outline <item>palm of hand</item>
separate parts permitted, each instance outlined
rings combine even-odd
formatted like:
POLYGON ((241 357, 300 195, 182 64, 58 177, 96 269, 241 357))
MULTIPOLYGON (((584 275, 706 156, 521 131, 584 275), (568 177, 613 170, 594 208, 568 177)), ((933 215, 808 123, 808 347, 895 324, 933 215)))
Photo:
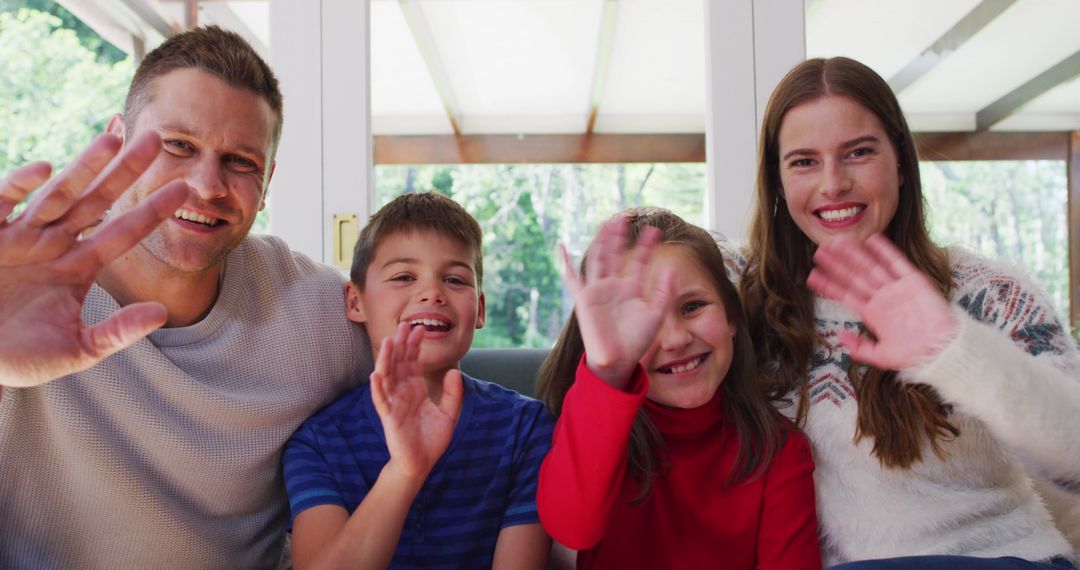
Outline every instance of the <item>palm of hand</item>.
POLYGON ((4 341, 0 346, 0 377, 10 378, 6 385, 18 387, 38 385, 40 379, 51 379, 69 373, 72 368, 82 369, 92 365, 96 354, 92 346, 88 346, 81 317, 82 301, 91 283, 71 278, 68 283, 58 283, 55 279, 46 284, 26 274, 41 269, 35 268, 28 271, 24 269, 0 271, 0 295, 5 301, 0 308, 0 336, 4 341), (25 359, 30 353, 43 357, 35 360, 25 359))
POLYGON ((614 275, 594 280, 589 280, 575 297, 575 311, 587 348, 589 360, 601 366, 627 370, 632 369, 653 341, 661 319, 661 313, 644 297, 640 280, 626 275, 614 275))
POLYGON ((387 393, 389 404, 384 413, 380 411, 380 417, 391 457, 400 464, 404 471, 413 474, 425 474, 429 472, 447 448, 452 437, 457 418, 440 409, 429 397, 426 379, 421 376, 413 376, 395 381, 395 387, 387 393))
POLYGON ((924 275, 914 271, 884 286, 866 302, 860 312, 864 322, 877 338, 874 364, 882 368, 899 370, 919 365, 932 355, 949 337, 942 332, 952 329, 952 316, 947 303, 924 275))
POLYGON ((383 427, 392 463, 400 473, 410 478, 425 478, 448 447, 461 409, 463 391, 460 370, 449 370, 442 380, 441 395, 437 404, 429 395, 429 382, 420 371, 419 354, 424 332, 422 326, 411 330, 407 323, 401 323, 393 338, 384 338, 378 353, 375 369, 371 376, 371 389, 372 399, 383 427))
POLYGON ((671 276, 666 274, 660 278, 656 290, 647 298, 643 284, 652 253, 661 237, 661 231, 651 226, 643 227, 633 248, 628 251, 628 220, 620 215, 603 224, 589 249, 586 275, 577 276, 565 248, 563 252, 566 284, 575 302, 574 311, 585 348, 587 366, 603 380, 616 387, 623 388, 634 368, 654 340, 662 318, 662 311, 670 294, 671 276))
POLYGON ((147 133, 135 139, 121 154, 119 138, 108 136, 98 137, 66 170, 46 184, 18 217, 7 220, 17 203, 49 180, 50 168, 41 162, 17 170, 0 182, 0 339, 0 386, 34 386, 86 368, 134 342, 165 322, 165 309, 157 304, 138 303, 125 307, 98 325, 86 328, 81 321, 81 306, 96 275, 102 268, 138 242, 186 200, 187 188, 181 181, 167 185, 137 207, 100 228, 91 238, 79 239, 85 229, 98 223, 106 209, 147 169, 160 150, 160 140, 155 133, 147 133))
POLYGON ((865 338, 848 331, 841 333, 840 340, 848 347, 853 359, 884 369, 901 370, 919 366, 937 354, 955 333, 957 324, 947 301, 924 274, 911 264, 898 249, 880 234, 874 234, 864 244, 840 238, 818 248, 814 258, 816 265, 807 278, 808 287, 825 297, 839 301, 857 314, 877 340, 865 338))

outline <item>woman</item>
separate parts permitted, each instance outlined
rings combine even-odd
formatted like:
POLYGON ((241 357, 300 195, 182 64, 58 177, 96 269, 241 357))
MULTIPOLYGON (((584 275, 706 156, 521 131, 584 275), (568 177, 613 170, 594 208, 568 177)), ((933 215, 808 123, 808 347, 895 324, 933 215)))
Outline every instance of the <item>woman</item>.
POLYGON ((855 563, 844 568, 1068 568, 1080 531, 1080 386, 1080 354, 1043 296, 1024 278, 974 255, 933 245, 926 229, 915 146, 894 94, 876 73, 852 59, 811 60, 794 67, 773 93, 765 115, 759 161, 757 206, 740 286, 766 386, 806 432, 814 446, 823 550, 826 564, 917 555, 950 555, 855 563))

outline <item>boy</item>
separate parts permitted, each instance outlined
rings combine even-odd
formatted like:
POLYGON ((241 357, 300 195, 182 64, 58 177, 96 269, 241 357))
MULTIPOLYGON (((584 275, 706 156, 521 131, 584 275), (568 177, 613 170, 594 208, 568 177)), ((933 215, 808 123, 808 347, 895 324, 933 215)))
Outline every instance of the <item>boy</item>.
POLYGON ((362 567, 545 568, 551 543, 539 524, 534 500, 539 466, 550 445, 553 420, 540 402, 461 374, 458 362, 471 346, 474 330, 484 325, 485 305, 482 284, 481 230, 475 219, 453 200, 435 193, 401 195, 378 211, 363 230, 355 249, 351 278, 345 289, 347 318, 365 326, 377 361, 370 383, 349 392, 307 421, 288 444, 284 457, 284 473, 292 510, 292 547, 295 567, 362 567))

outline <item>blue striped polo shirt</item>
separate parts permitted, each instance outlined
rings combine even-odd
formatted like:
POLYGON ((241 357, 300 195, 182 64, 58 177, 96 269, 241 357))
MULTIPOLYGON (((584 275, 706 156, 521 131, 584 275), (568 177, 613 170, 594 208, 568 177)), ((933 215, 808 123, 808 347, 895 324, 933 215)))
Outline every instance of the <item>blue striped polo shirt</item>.
MULTIPOLYGON (((463 374, 464 398, 452 440, 411 505, 390 567, 395 568, 490 568, 498 535, 502 527, 539 522, 535 501, 539 467, 550 446, 554 420, 541 402, 488 382, 477 380, 463 374)), ((284 474, 293 519, 303 510, 323 504, 338 505, 352 513, 357 508, 389 459, 384 433, 371 397, 368 383, 349 392, 306 421, 287 444, 283 457, 284 474)))

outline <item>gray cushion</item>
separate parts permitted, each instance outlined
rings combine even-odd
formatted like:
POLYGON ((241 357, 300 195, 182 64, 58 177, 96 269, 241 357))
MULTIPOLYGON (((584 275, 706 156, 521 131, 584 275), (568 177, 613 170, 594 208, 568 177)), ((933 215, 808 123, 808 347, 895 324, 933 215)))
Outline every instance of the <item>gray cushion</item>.
POLYGON ((461 362, 462 370, 475 378, 496 383, 528 396, 534 396, 536 375, 540 365, 550 351, 546 349, 512 348, 496 348, 482 349, 478 348, 469 350, 461 362))

